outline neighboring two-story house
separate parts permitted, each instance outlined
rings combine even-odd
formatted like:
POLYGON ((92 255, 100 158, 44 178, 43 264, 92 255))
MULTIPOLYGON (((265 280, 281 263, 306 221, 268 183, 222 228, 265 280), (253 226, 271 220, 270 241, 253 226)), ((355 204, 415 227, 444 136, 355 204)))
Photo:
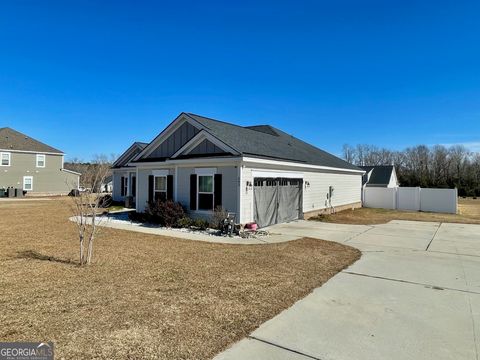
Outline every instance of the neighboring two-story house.
POLYGON ((67 194, 70 190, 78 188, 80 174, 75 172, 64 169, 64 153, 61 151, 8 127, 0 128, 0 188, 7 188, 12 187, 17 189, 21 189, 28 194, 46 195, 49 194, 67 194))

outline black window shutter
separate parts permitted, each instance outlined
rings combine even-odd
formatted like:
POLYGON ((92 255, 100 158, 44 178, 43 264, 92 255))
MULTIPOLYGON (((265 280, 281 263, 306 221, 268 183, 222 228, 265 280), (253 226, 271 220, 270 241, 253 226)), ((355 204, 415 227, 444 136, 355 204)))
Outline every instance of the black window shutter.
POLYGON ((136 196, 136 176, 134 176, 132 177, 131 188, 131 192, 132 196, 136 196))
POLYGON ((190 177, 190 210, 197 210, 197 175, 195 174, 191 174, 190 177))
POLYGON ((222 206, 222 174, 215 174, 214 177, 214 209, 218 206, 222 206))
POLYGON ((167 200, 173 200, 173 189, 174 185, 173 184, 173 175, 168 175, 167 178, 167 200))
POLYGON ((121 196, 125 196, 124 185, 125 187, 125 179, 122 175, 121 180, 121 196))
POLYGON ((148 201, 149 203, 153 203, 154 195, 154 177, 153 175, 149 175, 148 180, 148 201))

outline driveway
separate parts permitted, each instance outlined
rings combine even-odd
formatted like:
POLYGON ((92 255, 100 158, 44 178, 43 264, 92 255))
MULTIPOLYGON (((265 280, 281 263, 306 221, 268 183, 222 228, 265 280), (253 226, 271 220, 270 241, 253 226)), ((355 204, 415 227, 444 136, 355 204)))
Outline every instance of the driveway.
POLYGON ((392 221, 386 224, 372 226, 331 224, 317 222, 299 221, 270 227, 271 232, 300 237, 307 236, 344 243, 359 248, 363 253, 362 258, 285 311, 262 325, 248 337, 217 356, 216 360, 250 359, 265 360, 294 360, 317 359, 326 360, 383 359, 479 359, 480 340, 480 225, 473 225, 401 221, 392 221))

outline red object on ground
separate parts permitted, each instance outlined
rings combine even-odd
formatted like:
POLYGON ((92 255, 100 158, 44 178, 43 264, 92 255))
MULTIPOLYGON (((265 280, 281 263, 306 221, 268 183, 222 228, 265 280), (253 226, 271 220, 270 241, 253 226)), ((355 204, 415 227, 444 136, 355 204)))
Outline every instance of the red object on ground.
POLYGON ((248 223, 244 226, 248 229, 255 230, 257 230, 258 226, 256 223, 252 222, 253 223, 248 223))

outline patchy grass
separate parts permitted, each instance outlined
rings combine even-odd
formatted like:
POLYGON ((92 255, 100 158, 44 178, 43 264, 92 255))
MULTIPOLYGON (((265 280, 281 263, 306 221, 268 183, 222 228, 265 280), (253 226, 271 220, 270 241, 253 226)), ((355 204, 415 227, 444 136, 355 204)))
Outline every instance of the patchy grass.
POLYGON ((424 212, 400 211, 383 209, 363 208, 352 210, 346 210, 335 214, 327 215, 320 215, 309 220, 323 221, 326 222, 348 224, 362 224, 369 225, 386 223, 392 220, 402 220, 425 221, 476 224, 480 224, 480 200, 476 199, 459 199, 459 214, 447 214, 424 212))
POLYGON ((307 238, 283 244, 257 245, 227 245, 190 241, 105 228, 95 247, 94 265, 82 269, 76 265, 78 254, 75 225, 67 220, 69 214, 65 199, 51 201, 11 202, 0 203, 0 274, 0 324, 0 341, 54 341, 58 358, 77 359, 92 358, 139 359, 146 358, 169 359, 209 359, 232 343, 245 336, 261 324, 309 293, 313 289, 359 258, 359 251, 340 244, 307 238))

